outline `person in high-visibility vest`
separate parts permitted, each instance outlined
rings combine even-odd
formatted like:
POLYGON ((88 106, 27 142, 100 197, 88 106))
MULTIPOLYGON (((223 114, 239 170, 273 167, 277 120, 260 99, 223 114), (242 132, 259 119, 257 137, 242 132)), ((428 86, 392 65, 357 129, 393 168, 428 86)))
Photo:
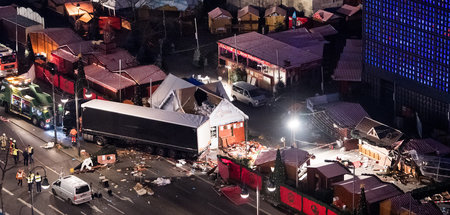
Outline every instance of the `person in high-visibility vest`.
POLYGON ((13 148, 15 148, 15 143, 12 138, 9 138, 10 144, 10 151, 9 151, 12 156, 13 148))
POLYGON ((16 175, 16 178, 18 182, 18 186, 20 185, 21 187, 23 183, 23 179, 25 175, 25 174, 23 170, 24 169, 19 169, 16 175))
POLYGON ((34 178, 34 174, 32 173, 31 173, 27 176, 29 177, 26 177, 28 185, 28 192, 31 192, 32 190, 32 186, 34 178))
POLYGON ((16 166, 17 164, 19 159, 18 155, 19 157, 18 150, 17 148, 13 148, 13 153, 12 153, 14 160, 16 166))
POLYGON ((34 148, 30 145, 28 145, 28 149, 27 147, 29 157, 29 161, 30 163, 34 163, 33 156, 34 152, 34 148))
POLYGON ((36 188, 38 193, 41 192, 41 183, 42 179, 40 175, 39 176, 39 172, 37 172, 35 176, 36 188))
POLYGON ((70 133, 71 137, 71 141, 73 145, 77 143, 76 142, 77 132, 75 128, 71 129, 70 133))
POLYGON ((4 150, 2 151, 6 150, 6 148, 7 140, 8 140, 5 133, 3 133, 3 134, 0 138, 1 146, 1 150, 4 150))

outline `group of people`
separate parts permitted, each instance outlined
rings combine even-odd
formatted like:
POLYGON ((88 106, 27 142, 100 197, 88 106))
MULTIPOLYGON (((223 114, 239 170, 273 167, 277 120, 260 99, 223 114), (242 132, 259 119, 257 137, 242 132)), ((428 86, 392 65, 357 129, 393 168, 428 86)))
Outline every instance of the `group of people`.
MULTIPOLYGON (((29 164, 34 163, 33 156, 34 152, 34 148, 30 145, 29 145, 22 150, 18 149, 15 139, 9 138, 9 151, 10 155, 12 155, 14 159, 15 165, 17 165, 19 158, 19 153, 22 153, 23 156, 24 166, 28 166, 29 164)), ((18 186, 23 186, 23 180, 26 179, 28 186, 28 192, 32 192, 32 186, 33 182, 36 182, 36 188, 37 192, 41 192, 41 186, 42 178, 37 171, 36 175, 30 171, 28 176, 22 168, 19 168, 16 174, 16 178, 18 186)), ((0 135, 1 150, 6 152, 7 148, 8 139, 5 133, 4 132, 1 137, 0 135)))
MULTIPOLYGON (((13 156, 15 165, 17 165, 17 164, 19 160, 19 154, 22 153, 24 160, 24 166, 28 166, 29 164, 34 162, 33 157, 34 152, 34 148, 33 147, 29 145, 22 150, 18 149, 16 142, 17 141, 9 137, 9 153, 13 156)), ((7 138, 5 133, 3 133, 3 134, 0 138, 1 146, 1 150, 4 151, 6 150, 8 138, 7 138)))
POLYGON ((36 188, 37 192, 41 192, 41 186, 42 178, 38 171, 37 173, 36 171, 36 176, 34 173, 30 172, 27 176, 24 170, 20 168, 16 174, 16 179, 18 182, 17 184, 21 186, 23 185, 23 179, 25 178, 27 182, 28 186, 28 192, 31 192, 32 190, 33 182, 36 182, 36 188))

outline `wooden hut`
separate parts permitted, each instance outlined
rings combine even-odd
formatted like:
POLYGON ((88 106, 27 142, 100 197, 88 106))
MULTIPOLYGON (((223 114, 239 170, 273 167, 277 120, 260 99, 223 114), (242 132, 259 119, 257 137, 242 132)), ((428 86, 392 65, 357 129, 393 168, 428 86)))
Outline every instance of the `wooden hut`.
POLYGON ((227 33, 231 32, 232 16, 229 12, 225 10, 218 7, 208 13, 209 21, 209 27, 211 34, 227 33))
POLYGON ((266 25, 268 26, 269 32, 275 31, 278 22, 282 24, 284 30, 286 27, 285 22, 286 14, 286 10, 283 9, 277 6, 273 6, 275 7, 270 8, 265 11, 265 17, 266 25))
POLYGON ((259 11, 255 8, 249 5, 238 11, 238 18, 237 16, 239 23, 239 31, 242 32, 258 31, 258 25, 260 16, 259 15, 259 11))

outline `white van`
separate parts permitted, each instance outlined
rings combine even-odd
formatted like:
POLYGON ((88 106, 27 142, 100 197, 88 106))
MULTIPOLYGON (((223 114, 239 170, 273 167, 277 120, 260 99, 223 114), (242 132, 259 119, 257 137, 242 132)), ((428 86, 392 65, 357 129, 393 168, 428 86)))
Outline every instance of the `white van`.
POLYGON ((55 196, 58 195, 72 204, 78 205, 92 200, 92 192, 89 184, 77 177, 72 175, 69 175, 55 181, 52 185, 52 192, 55 196))
POLYGON ((245 82, 241 81, 234 83, 232 89, 231 93, 233 100, 236 100, 244 103, 250 105, 248 106, 257 107, 262 106, 266 104, 267 100, 265 91, 255 86, 245 82))

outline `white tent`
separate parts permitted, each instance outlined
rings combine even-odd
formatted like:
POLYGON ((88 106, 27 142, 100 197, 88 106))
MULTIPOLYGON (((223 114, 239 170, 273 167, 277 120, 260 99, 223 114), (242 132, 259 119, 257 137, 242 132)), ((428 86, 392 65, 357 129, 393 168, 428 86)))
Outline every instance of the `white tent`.
POLYGON ((163 102, 170 98, 173 94, 173 90, 181 89, 189 87, 193 87, 194 85, 186 81, 171 74, 168 74, 167 76, 161 84, 157 89, 152 95, 152 101, 151 99, 152 107, 156 108, 160 108, 163 104, 163 102))
POLYGON ((229 101, 225 99, 223 99, 210 115, 209 117, 210 119, 210 123, 211 127, 214 126, 224 125, 229 124, 235 122, 240 122, 246 120, 248 120, 248 116, 229 101))
POLYGON ((98 2, 101 6, 113 11, 114 15, 113 13, 114 17, 116 12, 118 10, 129 8, 130 8, 139 0, 91 0, 94 2, 98 2))

